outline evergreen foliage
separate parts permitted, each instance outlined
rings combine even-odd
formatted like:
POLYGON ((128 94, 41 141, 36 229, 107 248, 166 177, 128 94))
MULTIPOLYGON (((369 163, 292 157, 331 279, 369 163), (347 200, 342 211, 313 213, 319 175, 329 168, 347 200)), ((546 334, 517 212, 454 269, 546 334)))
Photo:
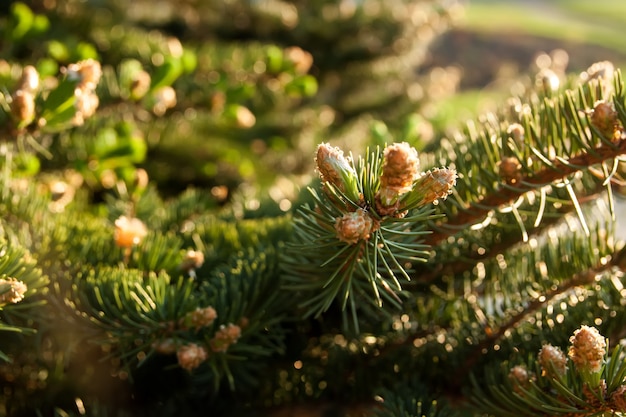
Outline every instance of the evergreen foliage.
POLYGON ((376 416, 592 416, 626 414, 626 386, 624 280, 626 248, 618 238, 614 202, 619 196, 626 143, 626 91, 620 70, 604 61, 578 75, 543 68, 525 90, 502 105, 499 111, 430 138, 420 132, 430 85, 417 73, 432 40, 450 24, 459 4, 442 0, 288 1, 119 1, 33 0, 0 6, 0 152, 0 415, 27 416, 371 415, 376 416))

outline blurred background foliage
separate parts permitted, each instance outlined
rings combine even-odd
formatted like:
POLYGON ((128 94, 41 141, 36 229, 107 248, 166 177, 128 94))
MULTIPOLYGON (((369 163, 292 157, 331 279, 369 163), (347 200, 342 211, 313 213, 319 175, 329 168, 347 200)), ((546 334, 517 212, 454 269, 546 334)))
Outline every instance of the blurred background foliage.
POLYGON ((19 73, 19 64, 33 63, 43 77, 51 76, 70 63, 89 58, 100 60, 105 70, 97 92, 100 102, 97 117, 88 120, 79 132, 63 132, 51 146, 63 147, 67 159, 42 160, 42 167, 25 164, 25 170, 52 170, 69 166, 81 173, 96 197, 119 178, 131 180, 136 166, 142 166, 165 196, 177 194, 191 185, 210 189, 218 201, 239 197, 244 210, 255 211, 263 200, 279 212, 289 210, 300 186, 311 181, 313 147, 322 141, 334 142, 348 150, 361 149, 363 145, 407 140, 419 149, 469 118, 495 108, 495 104, 533 82, 531 75, 546 66, 558 71, 580 72, 596 61, 607 59, 619 65, 626 60, 626 50, 620 40, 624 5, 616 0, 601 1, 591 7, 584 1, 527 2, 477 0, 469 3, 450 0, 416 2, 392 1, 213 1, 35 0, 3 3, 0 79, 9 89, 19 73))

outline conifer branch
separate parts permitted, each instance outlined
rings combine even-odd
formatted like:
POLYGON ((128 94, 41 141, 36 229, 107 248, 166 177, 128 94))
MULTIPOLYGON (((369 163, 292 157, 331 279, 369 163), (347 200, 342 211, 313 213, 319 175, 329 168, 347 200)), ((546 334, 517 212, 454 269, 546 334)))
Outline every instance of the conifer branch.
POLYGON ((445 219, 435 226, 436 230, 431 234, 425 237, 425 243, 435 246, 448 237, 455 234, 462 227, 478 223, 487 216, 489 212, 518 199, 528 192, 556 182, 562 180, 568 176, 577 172, 584 168, 599 164, 626 154, 626 133, 622 132, 620 139, 612 145, 603 144, 594 148, 588 152, 574 157, 566 161, 561 158, 555 158, 549 162, 548 166, 537 173, 522 177, 518 184, 510 184, 489 195, 477 203, 472 204, 468 207, 459 211, 457 215, 448 215, 445 219))
POLYGON ((478 361, 479 357, 483 355, 483 351, 490 348, 495 344, 509 331, 514 328, 527 317, 548 304, 557 297, 576 287, 590 285, 597 279, 597 277, 610 270, 616 268, 623 269, 626 264, 626 247, 614 253, 608 262, 600 264, 594 267, 576 274, 572 276, 569 280, 563 282, 555 288, 548 291, 539 298, 532 300, 525 306, 523 310, 509 318, 506 322, 500 325, 497 330, 492 329, 488 327, 484 329, 486 336, 475 348, 473 352, 468 355, 463 369, 472 369, 473 365, 478 361))

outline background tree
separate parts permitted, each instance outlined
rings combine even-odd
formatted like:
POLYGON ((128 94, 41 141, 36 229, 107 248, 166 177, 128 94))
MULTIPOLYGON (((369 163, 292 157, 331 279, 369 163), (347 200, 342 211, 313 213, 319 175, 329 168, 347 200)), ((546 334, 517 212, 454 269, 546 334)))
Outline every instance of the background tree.
POLYGON ((621 157, 626 151, 626 94, 619 70, 606 60, 569 74, 563 51, 542 55, 532 76, 519 76, 514 95, 496 110, 456 130, 431 112, 436 98, 454 91, 461 77, 458 68, 430 68, 429 45, 456 17, 460 5, 446 1, 175 1, 147 2, 46 0, 4 3, 0 49, 0 127, 2 142, 0 272, 2 414, 11 415, 315 415, 593 415, 626 413, 623 353, 623 243, 615 236, 614 193, 620 184, 621 157))

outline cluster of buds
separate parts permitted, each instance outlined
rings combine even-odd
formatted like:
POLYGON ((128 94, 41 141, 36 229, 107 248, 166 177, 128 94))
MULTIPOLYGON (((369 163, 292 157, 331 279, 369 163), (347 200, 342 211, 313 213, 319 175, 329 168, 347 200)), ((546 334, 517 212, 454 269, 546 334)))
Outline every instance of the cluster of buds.
MULTIPOLYGON (((605 380, 601 379, 607 348, 606 339, 594 328, 583 325, 573 333, 567 355, 558 347, 548 344, 544 344, 538 354, 537 361, 541 369, 541 376, 550 380, 556 380, 562 383, 570 379, 565 377, 570 373, 577 373, 583 380, 583 395, 592 403, 598 399, 598 395, 604 397, 607 389, 605 380), (571 362, 572 366, 567 366, 571 362)), ((510 371, 508 377, 512 383, 514 392, 522 394, 524 389, 530 389, 531 383, 536 377, 529 372, 522 366, 514 366, 510 371)), ((611 394, 611 402, 618 404, 616 408, 622 410, 626 408, 626 388, 618 388, 615 392, 621 391, 621 394, 611 394)))
POLYGON ((72 123, 77 126, 84 124, 85 119, 92 116, 95 112, 99 104, 99 97, 94 93, 102 75, 101 64, 97 61, 92 59, 88 59, 70 65, 64 70, 68 79, 77 81, 76 87, 74 91, 75 100, 74 104, 76 112, 72 123))
POLYGON ((183 318, 180 319, 180 325, 183 329, 190 328, 194 328, 196 331, 204 327, 208 327, 214 322, 217 317, 217 311, 212 307, 211 306, 204 308, 199 308, 186 314, 183 318))
POLYGON ((0 305, 13 304, 18 303, 24 299, 24 296, 27 290, 27 286, 25 283, 14 278, 2 278, 0 281, 0 305))
POLYGON ((237 341, 241 336, 241 330, 240 326, 230 323, 224 327, 224 325, 220 326, 220 327, 211 340, 210 345, 213 352, 226 352, 231 345, 237 342, 237 341))
POLYGON ((32 66, 25 66, 22 70, 22 75, 11 98, 10 110, 15 122, 19 128, 25 127, 33 121, 35 117, 35 96, 40 83, 39 75, 36 69, 32 66))
POLYGON ((437 168, 420 174, 418 152, 406 142, 386 146, 383 152, 382 168, 375 192, 358 189, 358 176, 351 161, 343 155, 343 151, 326 143, 320 144, 317 149, 316 160, 317 169, 326 191, 331 186, 347 197, 356 208, 335 219, 334 226, 338 239, 351 245, 369 239, 372 233, 377 230, 382 218, 388 217, 403 218, 408 210, 426 205, 447 197, 456 183, 457 175, 453 169, 437 168), (374 195, 373 201, 365 201, 364 195, 374 195))
POLYGON ((124 216, 120 216, 115 222, 115 232, 114 239, 117 246, 124 248, 131 248, 139 244, 144 239, 147 234, 147 229, 144 223, 137 218, 131 218, 124 216))
POLYGON ((179 366, 187 371, 191 371, 195 369, 208 358, 208 353, 205 347, 198 345, 194 343, 190 343, 179 347, 176 352, 177 357, 179 366))

